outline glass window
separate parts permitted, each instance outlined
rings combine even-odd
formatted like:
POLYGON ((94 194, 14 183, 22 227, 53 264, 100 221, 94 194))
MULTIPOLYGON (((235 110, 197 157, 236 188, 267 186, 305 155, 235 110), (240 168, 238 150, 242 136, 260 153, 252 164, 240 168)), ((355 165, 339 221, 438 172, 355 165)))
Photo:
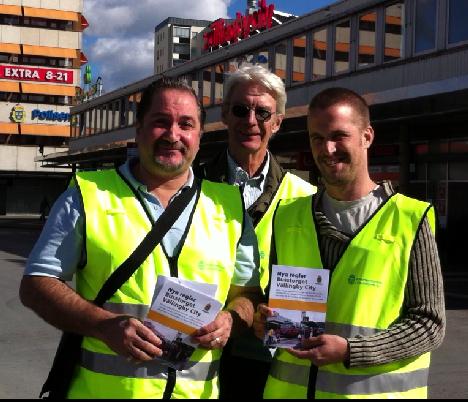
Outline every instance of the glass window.
POLYGON ((224 72, 224 64, 217 64, 215 67, 215 95, 214 104, 218 104, 222 103, 223 99, 223 94, 224 72))
POLYGON ((203 71, 203 97, 202 101, 204 106, 206 106, 211 104, 211 67, 206 67, 203 71))
POLYGON ((91 124, 91 110, 86 110, 85 113, 85 136, 92 134, 91 130, 92 125, 91 124))
POLYGON ((120 100, 118 100, 114 102, 113 107, 113 122, 112 129, 116 129, 119 128, 120 122, 120 100))
POLYGON ((358 60, 358 64, 360 67, 374 64, 376 51, 375 47, 376 43, 376 27, 377 13, 373 11, 367 14, 359 16, 359 39, 358 60))
POLYGON ((449 0, 449 18, 448 41, 450 44, 464 41, 468 41, 468 23, 467 25, 466 20, 468 13, 468 1, 464 0, 449 0))
POLYGON ((190 28, 184 27, 174 27, 174 36, 176 36, 186 38, 190 38, 190 28))
POLYGON ((198 73, 195 72, 190 75, 191 83, 191 85, 195 92, 198 97, 199 93, 199 88, 198 73))
POLYGON ((327 28, 314 32, 312 38, 312 78, 313 80, 318 79, 324 78, 326 75, 326 68, 327 46, 327 28))
POLYGON ((279 76, 284 81, 286 81, 286 77, 287 55, 287 49, 286 42, 281 42, 275 46, 275 74, 279 76))
POLYGON ((436 46, 437 6, 437 0, 417 0, 415 10, 415 53, 423 52, 424 51, 434 49, 436 46))
POLYGON ((173 51, 174 53, 185 54, 189 54, 190 56, 190 46, 187 44, 174 43, 173 47, 173 51))
POLYGON ((304 35, 293 38, 293 70, 292 81, 293 83, 304 82, 305 80, 305 72, 306 50, 306 37, 307 36, 304 35))
POLYGON ((70 120, 71 132, 71 137, 78 137, 80 134, 80 128, 81 124, 82 116, 81 114, 74 114, 76 115, 72 115, 70 120))
POLYGON ((385 8, 385 37, 384 60, 385 62, 395 60, 403 57, 404 46, 403 48, 404 38, 403 32, 404 26, 404 6, 403 2, 400 2, 385 8))
POLYGON ((137 94, 133 94, 129 96, 129 100, 128 107, 129 107, 128 112, 128 125, 134 125, 136 122, 136 113, 137 103, 136 98, 137 100, 137 94))
POLYGON ((446 179, 447 175, 447 164, 444 162, 440 163, 430 163, 428 166, 428 180, 441 180, 446 179))
POLYGON ((335 42, 334 65, 334 69, 335 73, 340 73, 349 70, 349 66, 350 34, 350 20, 346 20, 336 25, 335 30, 335 42))
POLYGON ((460 162, 453 161, 449 162, 449 180, 468 180, 468 169, 466 169, 466 162, 460 162))

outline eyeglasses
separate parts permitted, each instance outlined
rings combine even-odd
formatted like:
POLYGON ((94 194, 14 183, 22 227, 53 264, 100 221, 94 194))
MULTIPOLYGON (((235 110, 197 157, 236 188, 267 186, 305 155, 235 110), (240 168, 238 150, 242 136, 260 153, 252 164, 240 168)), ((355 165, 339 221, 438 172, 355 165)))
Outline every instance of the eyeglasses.
POLYGON ((275 112, 271 112, 270 110, 260 107, 254 108, 241 104, 237 104, 232 106, 231 110, 234 116, 240 118, 244 118, 249 115, 251 110, 254 110, 256 119, 259 121, 264 121, 264 122, 268 121, 275 112))

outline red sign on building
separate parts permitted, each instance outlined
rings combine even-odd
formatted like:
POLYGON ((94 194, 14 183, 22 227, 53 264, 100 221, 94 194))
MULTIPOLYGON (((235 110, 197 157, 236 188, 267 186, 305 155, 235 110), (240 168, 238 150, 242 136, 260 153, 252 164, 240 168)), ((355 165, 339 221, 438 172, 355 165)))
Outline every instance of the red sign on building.
POLYGON ((14 65, 0 65, 0 79, 4 79, 24 81, 49 82, 69 84, 73 84, 73 71, 69 70, 42 68, 14 65))
POLYGON ((204 50, 224 44, 237 42, 239 38, 243 39, 248 38, 252 30, 269 29, 272 25, 272 20, 274 9, 274 5, 272 4, 268 6, 266 4, 266 0, 259 0, 259 9, 251 14, 247 14, 243 17, 241 13, 236 13, 236 20, 227 26, 224 19, 219 19, 212 23, 209 27, 212 30, 203 34, 204 40, 204 50))

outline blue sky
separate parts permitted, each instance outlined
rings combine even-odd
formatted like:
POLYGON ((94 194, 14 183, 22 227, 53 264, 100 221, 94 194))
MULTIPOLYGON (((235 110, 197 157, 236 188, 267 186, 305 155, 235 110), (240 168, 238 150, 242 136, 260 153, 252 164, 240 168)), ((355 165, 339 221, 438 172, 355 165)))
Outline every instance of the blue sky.
MULTIPOLYGON (((100 76, 103 82, 104 90, 108 92, 149 76, 153 74, 154 55, 154 27, 169 16, 184 18, 190 18, 212 20, 219 18, 235 17, 236 12, 244 13, 247 6, 247 0, 135 0, 131 3, 127 0, 84 0, 84 14, 91 25, 85 30, 83 37, 83 50, 88 59, 92 70, 93 82, 100 76)), ((277 10, 297 15, 301 15, 335 2, 334 0, 267 0, 267 4, 274 4, 277 10)))

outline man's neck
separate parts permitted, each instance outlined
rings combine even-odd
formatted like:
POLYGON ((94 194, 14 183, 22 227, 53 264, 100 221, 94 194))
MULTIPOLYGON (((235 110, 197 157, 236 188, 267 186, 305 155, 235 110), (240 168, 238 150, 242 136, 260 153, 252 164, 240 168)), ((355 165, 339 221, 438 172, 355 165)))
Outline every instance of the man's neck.
POLYGON ((367 195, 375 188, 377 184, 368 177, 360 182, 353 182, 346 185, 332 185, 325 183, 325 188, 328 195, 332 198, 336 200, 343 201, 352 201, 357 200, 367 195))
POLYGON ((248 173, 249 177, 253 177, 257 175, 260 171, 263 166, 264 162, 266 158, 267 152, 266 150, 258 153, 238 155, 233 153, 229 149, 229 154, 233 159, 244 171, 248 173))
POLYGON ((133 173, 136 179, 146 186, 148 192, 156 196, 163 206, 165 208, 166 208, 170 200, 187 182, 189 178, 189 170, 175 176, 157 176, 149 172, 139 163, 133 168, 133 173))

